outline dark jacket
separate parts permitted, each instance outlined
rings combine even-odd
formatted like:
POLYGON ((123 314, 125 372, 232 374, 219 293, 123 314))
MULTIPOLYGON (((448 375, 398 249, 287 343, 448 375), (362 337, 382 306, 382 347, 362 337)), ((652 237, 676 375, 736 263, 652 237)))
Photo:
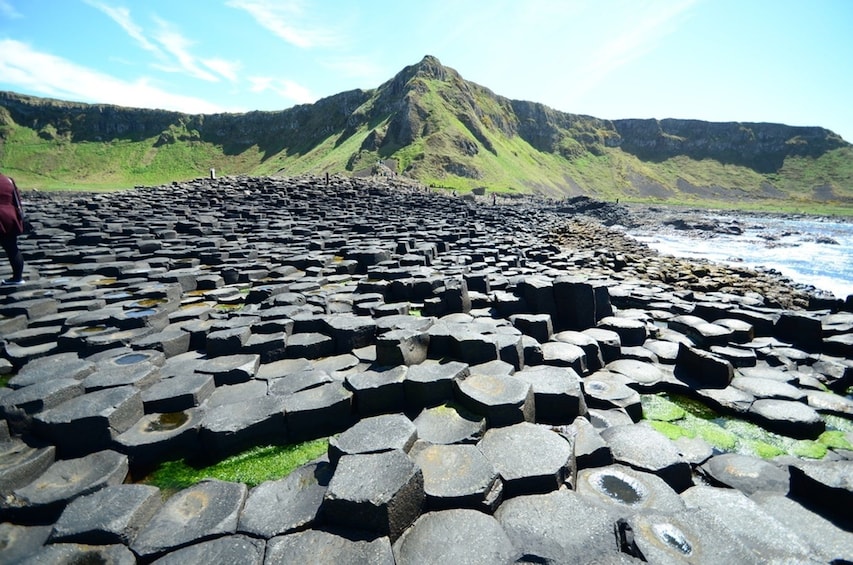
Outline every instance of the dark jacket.
POLYGON ((20 196, 13 180, 5 175, 0 174, 0 236, 11 235, 20 235, 23 231, 23 211, 19 209, 16 203, 20 203, 20 196))

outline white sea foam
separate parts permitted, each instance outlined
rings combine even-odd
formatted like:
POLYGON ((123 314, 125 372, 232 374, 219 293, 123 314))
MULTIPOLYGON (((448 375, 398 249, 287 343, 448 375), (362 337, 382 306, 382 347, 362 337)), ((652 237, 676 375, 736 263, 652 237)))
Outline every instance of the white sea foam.
POLYGON ((841 299, 853 293, 853 224, 847 223, 810 220, 795 220, 772 218, 749 218, 743 222, 747 227, 742 235, 731 235, 717 234, 712 237, 697 237, 693 234, 670 231, 651 234, 642 230, 628 230, 627 234, 647 244, 661 253, 686 258, 701 258, 720 263, 755 268, 759 267, 774 269, 796 282, 830 292, 841 299), (820 243, 818 238, 829 238, 820 243))

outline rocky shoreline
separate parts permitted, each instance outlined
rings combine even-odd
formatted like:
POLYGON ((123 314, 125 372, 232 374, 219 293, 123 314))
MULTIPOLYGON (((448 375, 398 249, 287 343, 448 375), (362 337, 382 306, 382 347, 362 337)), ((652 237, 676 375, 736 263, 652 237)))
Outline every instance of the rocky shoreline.
POLYGON ((788 437, 818 440, 827 429, 827 417, 853 421, 853 315, 848 303, 809 292, 774 274, 666 258, 602 224, 618 224, 626 208, 591 201, 490 203, 439 194, 388 179, 240 178, 195 181, 107 194, 26 194, 35 232, 23 238, 28 284, 0 290, 1 372, 12 376, 0 393, 0 545, 4 562, 67 563, 87 559, 110 563, 248 562, 511 563, 853 562, 853 450, 850 430, 818 460, 784 456, 769 460, 721 451, 699 437, 672 440, 644 421, 640 394, 679 393, 788 437), (158 488, 131 480, 154 464, 178 456, 222 457, 258 445, 301 441, 331 436, 328 455, 281 479, 253 487, 211 479, 167 497, 158 488))

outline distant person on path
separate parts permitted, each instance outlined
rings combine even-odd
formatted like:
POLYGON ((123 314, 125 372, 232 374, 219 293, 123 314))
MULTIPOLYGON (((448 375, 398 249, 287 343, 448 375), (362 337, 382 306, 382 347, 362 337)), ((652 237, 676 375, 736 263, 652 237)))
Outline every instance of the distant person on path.
POLYGON ((12 269, 12 278, 2 281, 2 285, 18 285, 23 284, 24 259, 17 245, 17 237, 24 232, 24 215, 20 195, 14 180, 0 173, 0 242, 6 254, 12 269))

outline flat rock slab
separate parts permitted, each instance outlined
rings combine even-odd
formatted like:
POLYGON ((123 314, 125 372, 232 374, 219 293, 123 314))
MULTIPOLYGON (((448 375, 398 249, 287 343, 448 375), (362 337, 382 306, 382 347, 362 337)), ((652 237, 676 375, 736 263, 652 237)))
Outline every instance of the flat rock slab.
POLYGON ((510 376, 477 374, 473 374, 467 378, 456 382, 458 399, 460 403, 471 411, 485 416, 490 427, 508 426, 522 422, 532 422, 535 418, 535 410, 533 390, 529 383, 510 376))
POLYGON ((629 516, 617 524, 617 535, 620 544, 627 553, 644 561, 664 565, 679 565, 685 563, 720 563, 759 564, 764 562, 761 556, 742 542, 732 530, 711 515, 698 509, 689 509, 670 514, 656 513, 640 513, 629 516))
POLYGON ((325 463, 315 463, 300 467, 282 479, 264 482, 251 490, 239 518, 238 531, 268 539, 275 536, 311 527, 317 523, 321 507, 332 472, 331 467, 325 463))
POLYGON ((158 565, 182 565, 190 563, 206 563, 212 565, 218 563, 238 563, 248 565, 261 565, 264 561, 266 541, 242 535, 230 535, 198 543, 172 552, 152 562, 158 565))
POLYGON ((827 517, 848 531, 853 531, 853 518, 848 510, 853 506, 853 468, 848 461, 799 461, 789 466, 789 470, 791 478, 790 487, 790 496, 805 506, 827 517))
POLYGON ((268 541, 264 565, 283 565, 295 563, 360 563, 372 565, 395 565, 394 555, 388 537, 382 537, 366 539, 357 533, 349 535, 345 532, 339 534, 320 530, 307 530, 307 531, 278 536, 268 541))
POLYGON ((423 410, 413 422, 417 429, 418 437, 423 440, 435 444, 474 443, 478 441, 486 429, 486 421, 484 417, 452 405, 443 405, 423 410))
POLYGON ((55 446, 34 447, 17 438, 9 438, 8 440, 0 442, 0 495, 8 493, 29 483, 34 476, 40 475, 56 460, 55 446))
POLYGON ((589 497, 601 504, 611 508, 614 513, 622 515, 626 512, 631 513, 643 511, 657 511, 667 513, 677 512, 686 508, 683 500, 669 485, 656 475, 639 471, 623 465, 614 464, 606 467, 578 471, 575 489, 578 493, 589 497))
POLYGON ((492 513, 501 502, 503 488, 497 471, 493 465, 475 445, 430 445, 416 450, 413 456, 415 463, 422 469, 427 508, 434 510, 457 508, 469 508, 492 513))
POLYGON ((692 468, 681 456, 674 444, 663 434, 644 424, 636 424, 627 426, 616 426, 605 429, 600 434, 607 443, 615 461, 632 467, 642 471, 654 473, 662 478, 674 489, 679 492, 692 485, 692 468))
POLYGON ((365 530, 388 536, 395 541, 421 512, 425 497, 422 472, 402 450, 395 450, 377 454, 349 455, 342 457, 329 484, 323 508, 328 523, 340 526, 365 530))
POLYGON ((629 416, 632 421, 639 421, 642 417, 642 408, 640 394, 628 385, 625 377, 606 371, 599 371, 582 380, 582 384, 585 395, 586 404, 588 408, 596 408, 604 410, 621 409, 629 416))
POLYGON ((43 436, 50 439, 58 445, 62 454, 79 455, 110 447, 115 437, 128 429, 141 418, 144 412, 142 398, 138 390, 130 385, 90 393, 73 398, 35 416, 35 426, 43 436))
POLYGON ((587 409, 578 374, 572 368, 542 366, 527 368, 514 374, 514 377, 529 383, 533 390, 536 418, 537 422, 559 425, 572 423, 576 417, 586 414, 587 409))
POLYGON ((788 494, 790 481, 788 469, 756 457, 733 453, 727 453, 712 457, 702 465, 701 469, 714 483, 739 490, 749 497, 757 492, 772 492, 784 495, 788 494))
POLYGON ((192 487, 182 490, 167 501, 164 505, 141 530, 130 547, 140 557, 149 559, 179 548, 210 537, 235 533, 238 522, 239 513, 243 506, 247 492, 246 485, 215 480, 207 480, 192 487))
POLYGON ((818 514, 813 512, 789 498, 781 494, 768 492, 754 495, 750 497, 760 508, 780 522, 810 544, 814 555, 824 562, 841 562, 853 560, 853 532, 844 530, 818 514))
POLYGON ((98 545, 120 544, 129 545, 134 539, 138 531, 154 514, 160 507, 162 502, 160 490, 153 486, 137 484, 122 484, 113 486, 109 486, 91 494, 77 498, 70 502, 56 523, 50 537, 51 543, 70 542, 98 545))
POLYGON ((145 415, 126 431, 115 438, 115 449, 129 456, 132 466, 143 466, 163 460, 169 456, 185 455, 198 449, 198 432, 203 412, 198 409, 189 409, 184 411, 168 413, 154 413, 145 415))
POLYGON ((769 379, 753 377, 739 377, 732 379, 731 385, 752 395, 758 399, 768 399, 798 401, 803 401, 806 397, 806 393, 794 386, 774 379, 769 379))
POLYGON ((548 429, 528 422, 525 422, 511 426, 489 429, 477 446, 493 464, 502 478, 507 496, 547 492, 558 489, 572 470, 572 446, 567 439, 548 429))
POLYGON ((330 435, 343 431, 351 425, 353 418, 353 394, 338 382, 334 382, 298 392, 285 398, 285 408, 286 422, 289 438, 294 441, 313 439, 330 435))
POLYGON ((114 451, 106 450, 75 459, 60 460, 51 465, 47 470, 30 483, 14 491, 12 500, 7 499, 3 509, 14 510, 26 510, 28 514, 36 512, 47 515, 62 508, 65 504, 77 497, 88 494, 109 486, 122 483, 127 476, 129 466, 127 457, 114 451))
POLYGON ((265 396, 246 403, 226 404, 206 410, 200 424, 199 438, 205 451, 212 456, 223 456, 242 451, 263 442, 272 442, 285 443, 287 436, 286 423, 284 411, 284 398, 276 396, 265 396))
POLYGON ((145 411, 149 413, 158 412, 166 413, 183 411, 201 405, 213 392, 215 388, 215 381, 213 375, 190 373, 163 379, 146 390, 142 394, 145 411))
POLYGON ((804 439, 815 439, 825 431, 825 423, 814 409, 803 403, 783 400, 759 399, 752 403, 748 415, 754 419, 761 425, 767 429, 789 437, 804 439))
POLYGON ((341 434, 329 438, 329 460, 334 466, 343 455, 351 455, 373 453, 395 450, 401 450, 408 453, 417 439, 417 431, 415 425, 405 416, 401 414, 388 414, 363 419, 341 434))
POLYGON ((117 544, 96 546, 83 544, 64 543, 46 545, 32 555, 18 563, 29 565, 64 565, 72 563, 93 563, 113 565, 135 565, 137 561, 135 556, 126 546, 117 544))
POLYGON ((738 490, 703 486, 695 486, 682 493, 682 498, 688 507, 702 509, 713 515, 735 532, 741 541, 760 555, 762 559, 789 560, 793 562, 808 562, 812 554, 810 546, 796 533, 768 514, 758 505, 738 490))
POLYGON ((8 563, 22 563, 26 558, 30 558, 39 551, 46 542, 53 526, 28 526, 18 525, 3 521, 0 525, 0 545, 3 549, 3 559, 8 563))
POLYGON ((409 366, 404 385, 404 389, 407 405, 413 407, 430 407, 440 405, 452 400, 454 391, 454 382, 469 376, 470 372, 467 364, 455 361, 441 363, 431 360, 427 360, 422 363, 409 366))
POLYGON ((373 370, 357 373, 346 377, 346 385, 353 391, 356 411, 362 416, 367 416, 403 410, 405 404, 404 383, 407 372, 407 366, 399 366, 385 370, 373 370))
POLYGON ((504 502, 494 515, 516 548, 532 563, 604 563, 617 562, 618 548, 613 538, 614 522, 613 515, 591 500, 573 491, 562 489, 551 493, 516 497, 504 502))
POLYGON ((455 509, 425 513, 403 535, 393 546, 394 557, 397 564, 434 563, 451 563, 463 565, 473 565, 483 563, 513 563, 523 555, 513 544, 505 531, 494 517, 474 510, 464 509, 455 509))
POLYGON ((15 389, 39 382, 52 380, 60 378, 71 378, 77 380, 81 380, 96 370, 96 365, 90 361, 81 359, 76 352, 68 352, 35 359, 24 365, 16 375, 9 380, 8 386, 15 389))

